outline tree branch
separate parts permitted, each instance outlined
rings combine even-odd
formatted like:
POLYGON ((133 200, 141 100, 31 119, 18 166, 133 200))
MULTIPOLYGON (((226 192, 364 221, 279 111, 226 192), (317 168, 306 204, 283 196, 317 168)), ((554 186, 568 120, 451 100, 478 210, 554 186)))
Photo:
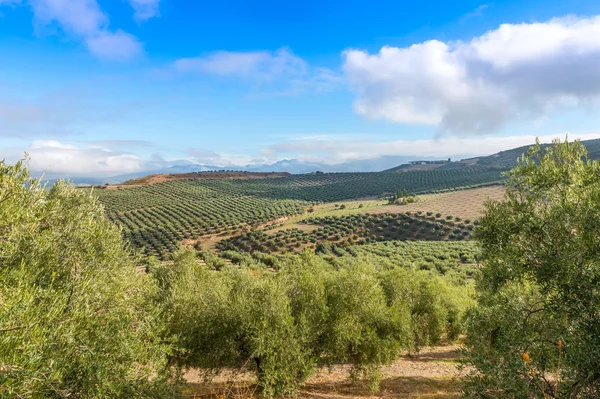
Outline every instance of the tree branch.
POLYGON ((0 333, 8 332, 17 330, 22 329, 25 327, 23 326, 16 326, 18 327, 14 327, 8 328, 0 329, 0 333))

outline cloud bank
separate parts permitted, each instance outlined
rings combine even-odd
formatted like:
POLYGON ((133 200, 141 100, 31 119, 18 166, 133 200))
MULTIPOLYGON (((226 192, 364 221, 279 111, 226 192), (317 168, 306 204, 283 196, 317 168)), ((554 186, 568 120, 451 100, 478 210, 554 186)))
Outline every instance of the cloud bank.
POLYGON ((444 42, 433 40, 403 48, 386 46, 376 54, 354 49, 343 52, 343 69, 348 82, 357 95, 354 105, 355 112, 368 118, 381 119, 399 123, 436 125, 440 133, 471 134, 494 133, 511 121, 522 120, 532 121, 543 117, 556 108, 596 106, 600 97, 600 16, 589 18, 563 17, 541 23, 503 24, 499 28, 466 42, 444 42))
POLYGON ((40 173, 46 171, 49 176, 66 176, 73 177, 94 176, 103 177, 135 172, 145 169, 145 162, 134 154, 110 149, 104 145, 77 146, 63 143, 55 140, 36 140, 31 143, 27 150, 31 158, 30 167, 34 173, 40 173))
MULTIPOLYGON (((454 159, 476 156, 490 155, 497 152, 535 143, 536 137, 543 143, 549 143, 555 138, 565 139, 566 134, 540 136, 528 135, 483 138, 479 137, 443 137, 435 139, 384 141, 377 142, 364 140, 335 139, 324 137, 317 140, 298 140, 274 144, 266 149, 272 155, 278 158, 285 158, 294 157, 306 162, 317 162, 331 165, 351 161, 372 159, 383 156, 432 157, 443 159, 450 157, 454 159)), ((578 138, 584 140, 600 138, 600 133, 589 133, 569 135, 569 141, 578 138)))

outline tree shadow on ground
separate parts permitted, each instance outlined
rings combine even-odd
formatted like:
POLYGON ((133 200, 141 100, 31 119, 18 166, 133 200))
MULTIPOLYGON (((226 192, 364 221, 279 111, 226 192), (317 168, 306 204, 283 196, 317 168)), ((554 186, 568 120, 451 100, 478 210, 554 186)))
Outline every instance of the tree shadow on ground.
MULTIPOLYGON (((377 393, 370 392, 366 386, 346 381, 339 381, 310 383, 303 387, 299 392, 298 398, 315 399, 379 398, 436 399, 457 399, 461 397, 461 383, 458 379, 447 378, 401 377, 395 377, 382 380, 381 385, 381 391, 377 393)), ((217 384, 204 384, 200 383, 188 384, 184 393, 184 398, 207 399, 246 399, 259 397, 255 384, 239 382, 234 384, 221 383, 217 384)))
POLYGON ((367 398, 371 397, 390 398, 449 399, 461 398, 461 384, 459 380, 447 378, 403 377, 385 378, 381 383, 381 391, 377 393, 372 393, 366 387, 348 382, 323 383, 313 384, 309 384, 300 391, 300 397, 305 398, 317 399, 326 398, 330 399, 345 398, 367 398))

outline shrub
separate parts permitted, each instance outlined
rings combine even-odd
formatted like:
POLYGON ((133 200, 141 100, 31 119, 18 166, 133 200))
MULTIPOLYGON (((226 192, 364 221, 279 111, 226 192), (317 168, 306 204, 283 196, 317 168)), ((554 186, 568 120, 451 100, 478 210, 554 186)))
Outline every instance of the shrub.
POLYGON ((119 229, 105 218, 103 208, 94 197, 61 181, 47 190, 29 176, 26 165, 23 161, 9 167, 2 161, 0 165, 0 228, 2 237, 0 246, 0 396, 17 398, 68 397, 91 398, 165 398, 174 396, 167 360, 172 346, 161 339, 166 329, 159 308, 154 301, 158 288, 146 275, 136 271, 129 252, 124 249, 119 229))
POLYGON ((394 312, 386 306, 384 293, 375 275, 373 266, 367 263, 357 262, 348 268, 341 270, 331 285, 328 297, 328 304, 330 316, 327 323, 324 344, 324 350, 328 355, 327 361, 331 363, 349 363, 353 365, 352 374, 356 376, 361 375, 369 384, 372 390, 378 390, 380 376, 379 372, 379 366, 392 361, 397 355, 405 339, 401 314, 394 312))
POLYGON ((506 198, 504 202, 490 202, 476 234, 482 246, 483 267, 478 282, 479 307, 470 316, 467 346, 468 362, 473 368, 465 386, 465 394, 469 397, 511 397, 518 398, 541 397, 543 391, 552 391, 552 397, 597 397, 600 390, 598 371, 600 367, 600 320, 598 316, 600 267, 598 262, 600 226, 600 186, 599 163, 586 160, 585 147, 577 141, 573 143, 555 141, 553 145, 543 149, 538 142, 508 175, 506 198), (558 391, 554 396, 555 385, 538 376, 555 374, 559 352, 562 358, 558 391), (526 353, 529 360, 527 366, 521 358, 526 353))
POLYGON ((195 262, 193 253, 186 251, 177 255, 173 268, 175 272, 169 293, 170 312, 173 316, 171 320, 171 332, 177 337, 182 349, 176 360, 179 365, 203 368, 206 373, 225 367, 237 367, 251 362, 258 376, 260 387, 266 396, 284 395, 294 390, 298 374, 302 374, 303 364, 297 343, 288 338, 293 335, 293 319, 289 311, 289 302, 280 281, 267 275, 262 279, 243 269, 228 269, 219 273, 212 273, 195 262))

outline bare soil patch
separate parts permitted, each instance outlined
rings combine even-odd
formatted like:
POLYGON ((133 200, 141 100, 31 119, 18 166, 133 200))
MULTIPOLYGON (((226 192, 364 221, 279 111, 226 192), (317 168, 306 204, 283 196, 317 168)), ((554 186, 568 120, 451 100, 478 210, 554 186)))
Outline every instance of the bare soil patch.
MULTIPOLYGON (((442 346, 438 347, 424 348, 417 356, 404 355, 390 365, 383 368, 383 378, 380 392, 372 393, 364 385, 352 383, 347 377, 351 366, 345 365, 334 366, 330 371, 327 367, 320 369, 316 375, 309 379, 299 393, 299 398, 325 398, 329 399, 354 398, 420 398, 453 399, 461 397, 461 374, 457 367, 457 346, 442 346)), ((185 392, 185 398, 247 398, 256 394, 254 375, 250 372, 238 373, 226 371, 216 377, 210 382, 206 382, 197 370, 191 370, 184 376, 188 382, 185 392)))
POLYGON ((413 212, 418 211, 440 213, 444 215, 458 216, 464 218, 476 219, 482 215, 485 209, 485 203, 488 199, 501 200, 504 198, 505 186, 491 186, 485 187, 438 194, 434 194, 418 195, 417 202, 404 205, 385 205, 367 211, 373 213, 399 213, 409 211, 413 212))
POLYGON ((198 180, 202 179, 217 180, 246 180, 257 179, 280 178, 292 176, 287 172, 242 172, 220 171, 212 171, 210 172, 197 172, 177 174, 152 174, 139 178, 129 180, 120 184, 104 186, 108 189, 114 189, 118 187, 129 187, 142 186, 165 182, 191 179, 198 180))

